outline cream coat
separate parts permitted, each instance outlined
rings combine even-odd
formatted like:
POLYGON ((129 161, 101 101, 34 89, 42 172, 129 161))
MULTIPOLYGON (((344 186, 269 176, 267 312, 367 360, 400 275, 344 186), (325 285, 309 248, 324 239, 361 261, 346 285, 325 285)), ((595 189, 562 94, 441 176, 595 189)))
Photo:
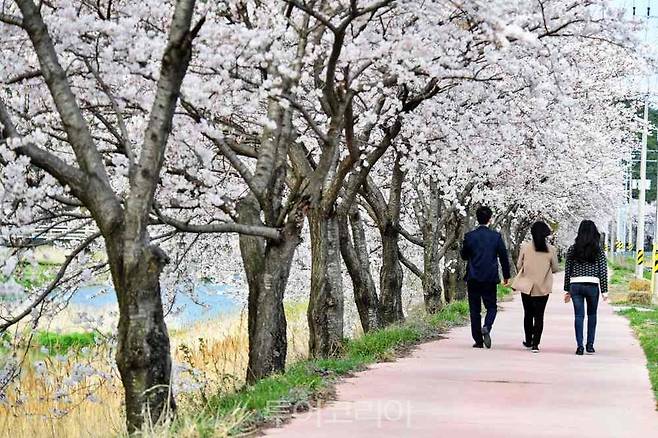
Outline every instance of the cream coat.
POLYGON ((524 277, 530 279, 533 283, 533 287, 531 291, 531 296, 544 296, 550 294, 552 290, 553 280, 553 273, 558 271, 559 267, 557 257, 557 249, 553 246, 548 244, 548 253, 536 251, 532 242, 524 242, 521 246, 517 263, 518 272, 524 277))

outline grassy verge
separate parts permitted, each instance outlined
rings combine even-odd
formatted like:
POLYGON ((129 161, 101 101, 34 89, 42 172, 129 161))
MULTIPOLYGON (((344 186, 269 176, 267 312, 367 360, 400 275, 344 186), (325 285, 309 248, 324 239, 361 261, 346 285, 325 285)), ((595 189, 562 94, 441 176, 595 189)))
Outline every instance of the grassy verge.
POLYGON ((47 348, 51 353, 66 353, 70 348, 77 349, 95 345, 95 332, 74 332, 62 334, 45 331, 40 331, 35 336, 36 342, 39 346, 47 348))
POLYGON ((641 311, 635 308, 620 311, 619 313, 627 317, 636 333, 647 358, 647 365, 655 398, 658 402, 658 308, 654 308, 649 311, 641 311))
MULTIPOLYGON (((634 276, 635 268, 634 258, 630 257, 624 259, 619 257, 609 260, 609 267, 614 271, 611 280, 611 284, 618 284, 623 282, 625 276, 630 278, 634 276)), ((645 266, 643 273, 643 277, 648 280, 652 279, 651 278, 651 269, 649 269, 645 266)))
MULTIPOLYGON (((253 385, 247 385, 236 393, 215 395, 208 400, 203 414, 196 416, 192 419, 180 415, 172 426, 175 434, 177 429, 187 429, 192 421, 199 436, 214 436, 218 429, 229 434, 242 433, 264 424, 275 422, 287 417, 291 413, 307 409, 321 400, 331 397, 333 383, 336 379, 362 369, 370 364, 381 361, 392 360, 403 351, 456 325, 462 324, 468 319, 468 305, 463 299, 449 304, 436 314, 427 316, 411 317, 404 323, 368 333, 354 340, 347 340, 339 357, 331 359, 301 361, 291 365, 285 373, 266 378, 253 385)), ((510 292, 502 291, 505 295, 510 292)))
POLYGON ((510 287, 503 286, 502 284, 498 284, 497 289, 497 296, 499 300, 505 300, 509 298, 512 295, 513 291, 510 287))
POLYGON ((634 275, 634 271, 626 265, 619 264, 614 262, 612 263, 608 263, 613 272, 610 281, 610 285, 626 284, 629 279, 634 275))
POLYGON ((617 258, 609 260, 609 267, 611 271, 609 285, 609 295, 611 304, 616 305, 636 305, 645 306, 650 304, 651 296, 649 292, 650 286, 651 274, 650 270, 644 269, 643 274, 643 279, 635 279, 635 266, 631 260, 626 260, 617 258))

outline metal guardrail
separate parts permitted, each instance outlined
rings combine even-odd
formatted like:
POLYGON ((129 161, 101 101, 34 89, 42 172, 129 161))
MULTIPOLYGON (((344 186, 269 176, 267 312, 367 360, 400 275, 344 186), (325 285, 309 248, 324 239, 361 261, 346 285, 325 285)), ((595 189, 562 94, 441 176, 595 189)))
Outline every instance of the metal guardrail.
MULTIPOLYGON (((29 235, 17 236, 13 236, 21 240, 20 244, 24 244, 35 245, 51 243, 66 243, 82 241, 92 234, 98 231, 94 225, 79 225, 72 226, 68 224, 51 225, 45 224, 35 228, 33 233, 29 235)), ((14 245, 19 242, 13 242, 14 245)))

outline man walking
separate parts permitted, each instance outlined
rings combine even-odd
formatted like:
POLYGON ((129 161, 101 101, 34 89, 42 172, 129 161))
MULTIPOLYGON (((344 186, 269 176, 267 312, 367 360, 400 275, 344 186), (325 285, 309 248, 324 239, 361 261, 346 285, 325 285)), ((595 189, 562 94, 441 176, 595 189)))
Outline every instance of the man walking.
POLYGON ((477 209, 476 216, 479 226, 465 235, 461 253, 462 258, 467 261, 467 271, 466 276, 470 314, 472 336, 475 342, 474 348, 491 347, 491 331, 497 312, 497 285, 500 281, 498 267, 498 261, 502 269, 504 285, 509 285, 510 267, 507 251, 501 235, 488 227, 492 217, 492 211, 489 207, 483 206, 477 209), (483 303, 486 310, 484 325, 481 326, 481 303, 483 303))

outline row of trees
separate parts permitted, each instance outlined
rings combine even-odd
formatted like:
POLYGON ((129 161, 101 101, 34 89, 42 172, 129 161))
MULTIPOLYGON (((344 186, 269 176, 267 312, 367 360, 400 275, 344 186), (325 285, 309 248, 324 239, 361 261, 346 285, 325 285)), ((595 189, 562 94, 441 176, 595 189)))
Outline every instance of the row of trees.
POLYGON ((516 248, 537 216, 563 223, 595 213, 602 217, 612 210, 619 195, 622 160, 633 145, 636 120, 632 94, 624 87, 624 77, 640 64, 629 24, 603 1, 566 0, 510 1, 315 0, 253 1, 47 1, 18 0, 3 3, 0 13, 1 48, 0 137, 1 228, 12 253, 3 269, 9 276, 20 260, 29 260, 34 245, 21 239, 42 225, 68 224, 72 230, 92 223, 98 230, 75 246, 53 282, 44 288, 25 290, 21 302, 1 306, 0 333, 27 317, 47 318, 57 301, 90 276, 109 271, 119 303, 117 363, 124 387, 128 430, 139 431, 147 415, 154 422, 175 403, 170 393, 171 356, 162 303, 178 293, 187 293, 200 276, 227 282, 227 272, 236 272, 248 291, 249 352, 248 383, 284 369, 286 362, 286 322, 282 301, 293 294, 308 297, 309 354, 324 358, 338 353, 343 338, 346 289, 351 288, 364 332, 404 319, 402 292, 404 274, 420 277, 426 311, 434 312, 463 292, 457 244, 472 224, 470 210, 484 201, 498 210, 496 220, 511 248, 516 248), (103 245, 108 261, 97 262, 88 254, 103 245), (310 262, 310 279, 298 266, 310 262))

